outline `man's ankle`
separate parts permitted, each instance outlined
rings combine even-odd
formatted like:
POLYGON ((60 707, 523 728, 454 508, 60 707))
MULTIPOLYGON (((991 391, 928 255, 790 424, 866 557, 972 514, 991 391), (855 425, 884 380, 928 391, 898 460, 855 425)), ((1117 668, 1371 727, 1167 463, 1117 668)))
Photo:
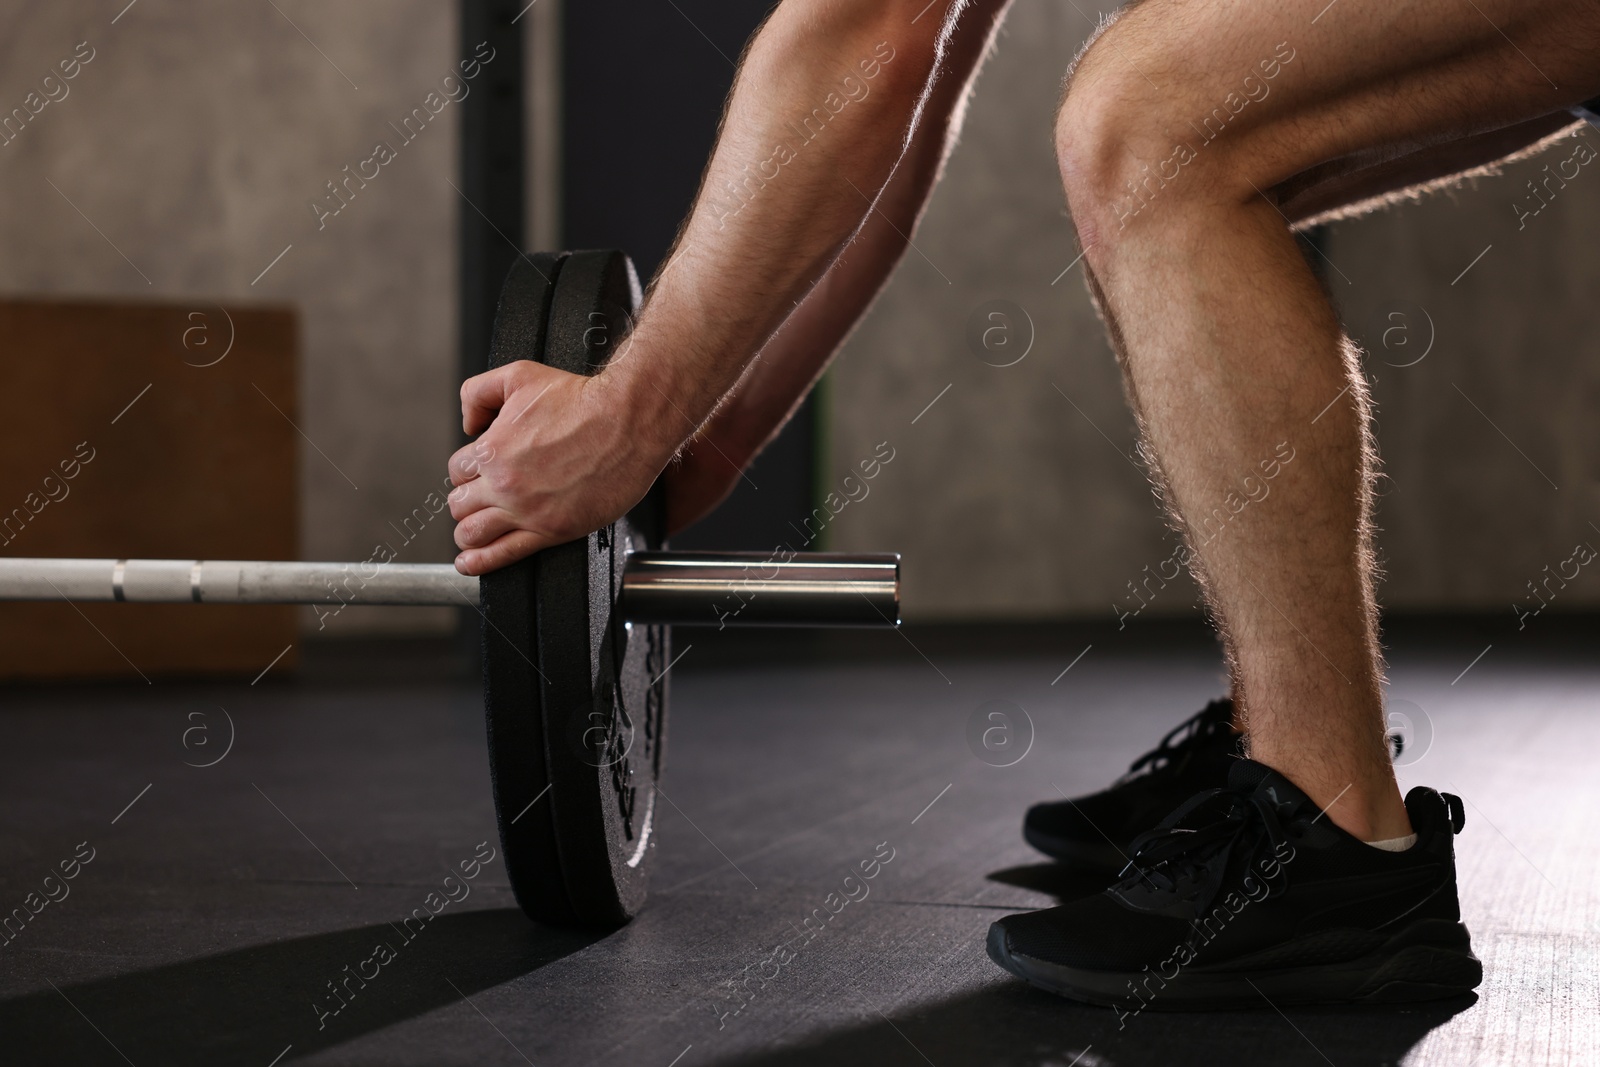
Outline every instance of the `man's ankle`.
POLYGON ((1409 836, 1413 833, 1408 814, 1396 790, 1391 803, 1374 803, 1363 797, 1353 797, 1354 788, 1335 801, 1307 790, 1308 796, 1323 809, 1326 818, 1356 839, 1365 842, 1392 840, 1409 836))
POLYGON ((1310 768, 1297 766, 1287 761, 1282 764, 1252 752, 1251 758, 1272 767, 1303 791, 1323 812, 1323 816, 1350 835, 1363 842, 1386 841, 1405 838, 1414 832, 1397 784, 1391 776, 1374 783, 1344 781, 1339 784, 1310 768))

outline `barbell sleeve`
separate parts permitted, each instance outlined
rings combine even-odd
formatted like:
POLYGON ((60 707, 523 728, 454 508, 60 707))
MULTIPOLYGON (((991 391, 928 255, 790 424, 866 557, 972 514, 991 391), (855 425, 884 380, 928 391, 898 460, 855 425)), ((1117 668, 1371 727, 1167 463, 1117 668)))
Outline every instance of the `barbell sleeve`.
POLYGON ((630 553, 624 571, 621 609, 626 620, 636 623, 666 623, 674 625, 745 626, 893 627, 899 625, 899 555, 887 554, 796 553, 783 560, 769 553, 712 553, 665 551, 630 553))
MULTIPOLYGON (((28 558, 0 558, 0 601, 121 601, 143 603, 454 605, 481 603, 478 578, 459 574, 451 564, 353 563, 271 561, 28 558)), ((667 551, 634 553, 625 556, 620 611, 627 622, 717 626, 896 626, 899 622, 899 556, 892 554, 799 553, 784 559, 761 553, 696 553, 667 551)))

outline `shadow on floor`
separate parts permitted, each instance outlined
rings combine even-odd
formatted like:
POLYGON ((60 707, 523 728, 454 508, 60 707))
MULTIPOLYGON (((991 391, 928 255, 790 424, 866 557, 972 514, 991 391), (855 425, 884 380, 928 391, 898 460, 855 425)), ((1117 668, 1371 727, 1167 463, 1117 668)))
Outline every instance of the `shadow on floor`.
POLYGON ((1073 871, 1061 863, 1045 862, 1008 868, 988 873, 989 880, 1054 896, 1060 903, 1093 895, 1103 890, 1115 880, 1115 874, 1086 874, 1073 871))
POLYGON ((798 1067, 825 1063, 832 1067, 907 1067, 981 1065, 996 1067, 1097 1067, 1215 1067, 1220 1064, 1283 1067, 1392 1067, 1429 1033, 1477 1001, 1475 995, 1400 1012, 1394 1009, 1296 1009, 1283 1016, 1273 1010, 1199 1013, 1148 1013, 1127 1019, 1121 1030, 1114 1011, 1075 1004, 1006 978, 982 989, 883 1017, 873 1013, 863 1023, 785 1047, 717 1061, 717 1067, 798 1067))
POLYGON ((237 1064, 264 1067, 293 1046, 285 1062, 421 1015, 527 973, 586 947, 604 935, 538 927, 513 908, 440 915, 408 940, 394 926, 384 924, 291 939, 79 984, 66 984, 0 1002, 0 1028, 7 1062, 47 1065, 139 1064, 198 1065, 237 1064), (394 953, 386 964, 368 963, 380 943, 394 953), (333 995, 329 983, 340 984, 344 1005, 333 995), (375 973, 363 986, 357 972, 375 973))

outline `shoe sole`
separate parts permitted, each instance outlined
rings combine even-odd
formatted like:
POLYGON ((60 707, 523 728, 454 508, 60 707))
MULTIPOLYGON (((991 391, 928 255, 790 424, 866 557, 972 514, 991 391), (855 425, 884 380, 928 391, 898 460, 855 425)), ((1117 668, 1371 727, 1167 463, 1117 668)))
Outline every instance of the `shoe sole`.
POLYGON ((1055 860, 1085 873, 1114 875, 1126 865, 1128 857, 1114 845, 1104 842, 1093 843, 1054 837, 1040 832, 1024 825, 1023 836, 1026 842, 1040 852, 1055 860))
POLYGON ((1217 967, 1180 969, 1177 976, 1166 981, 1148 971, 1124 973, 1073 968, 1012 952, 1000 924, 992 924, 986 944, 989 956, 1002 968, 1039 988, 1083 1003, 1118 1008, 1120 1013, 1262 1007, 1263 1000, 1274 1006, 1340 1003, 1395 1004, 1450 998, 1469 992, 1482 981, 1482 964, 1473 954, 1465 925, 1441 920, 1422 920, 1407 926, 1374 952, 1348 961, 1311 967, 1245 970, 1236 962, 1230 970, 1217 967), (1159 987, 1148 990, 1152 976, 1159 987))

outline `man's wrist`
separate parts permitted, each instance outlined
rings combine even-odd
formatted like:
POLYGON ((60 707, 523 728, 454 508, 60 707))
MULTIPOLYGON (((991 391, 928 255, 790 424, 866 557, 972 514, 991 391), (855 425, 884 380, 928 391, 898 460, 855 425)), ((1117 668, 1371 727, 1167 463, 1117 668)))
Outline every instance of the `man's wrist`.
POLYGON ((624 343, 617 357, 596 380, 613 391, 607 399, 616 417, 624 421, 637 448, 665 465, 699 429, 716 400, 703 401, 681 382, 681 372, 670 355, 676 348, 652 329, 646 319, 624 343))

